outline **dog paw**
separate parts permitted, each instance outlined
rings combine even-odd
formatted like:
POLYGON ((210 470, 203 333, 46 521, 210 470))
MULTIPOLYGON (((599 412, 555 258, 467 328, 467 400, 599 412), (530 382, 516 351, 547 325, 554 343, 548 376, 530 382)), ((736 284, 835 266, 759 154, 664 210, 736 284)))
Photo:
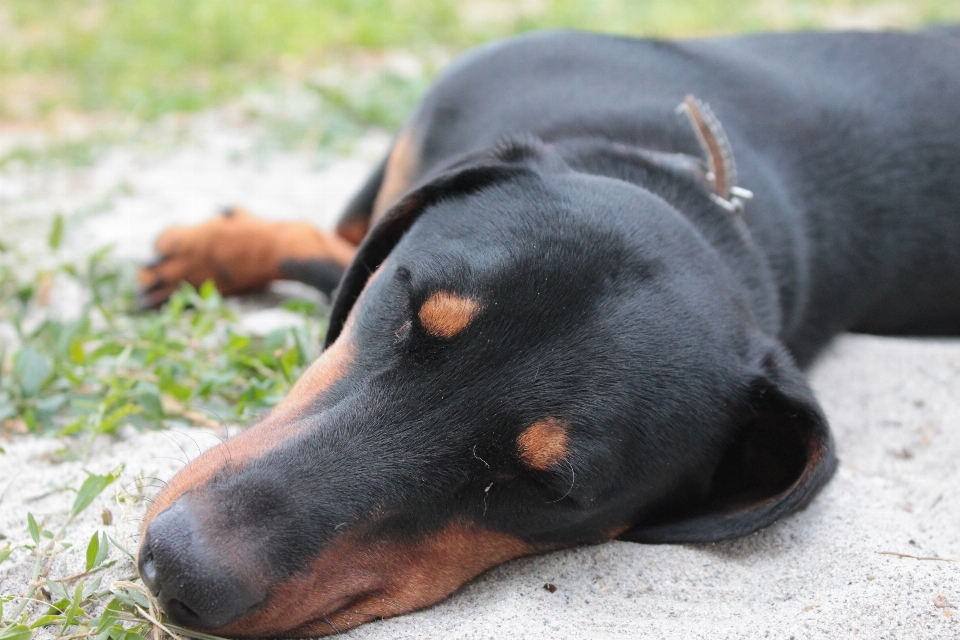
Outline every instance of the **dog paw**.
POLYGON ((139 270, 140 295, 138 303, 141 309, 155 308, 163 304, 184 281, 198 288, 205 281, 212 280, 224 296, 259 290, 275 279, 293 279, 303 281, 329 294, 335 287, 345 267, 352 260, 356 247, 343 238, 323 232, 304 222, 266 222, 239 208, 224 209, 220 216, 198 226, 168 228, 158 238, 155 245, 157 256, 139 270))
POLYGON ((198 288, 205 281, 212 280, 222 294, 229 295, 261 289, 277 277, 278 223, 268 223, 239 208, 232 207, 226 209, 217 217, 197 226, 190 227, 176 226, 166 229, 155 242, 156 257, 139 269, 138 278, 141 288, 139 302, 140 308, 154 308, 164 303, 184 281, 198 288))

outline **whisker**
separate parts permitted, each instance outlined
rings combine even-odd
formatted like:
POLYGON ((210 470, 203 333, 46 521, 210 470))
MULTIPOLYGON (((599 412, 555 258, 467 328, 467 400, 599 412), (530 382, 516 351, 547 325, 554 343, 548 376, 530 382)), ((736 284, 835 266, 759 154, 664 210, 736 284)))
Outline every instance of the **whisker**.
POLYGON ((335 634, 339 634, 343 632, 339 629, 330 619, 325 616, 321 614, 321 616, 326 623, 333 629, 335 634))
POLYGON ((185 458, 184 464, 189 464, 190 459, 184 448, 174 439, 169 434, 162 430, 157 429, 157 432, 167 437, 177 445, 183 453, 185 458))
POLYGON ((170 428, 169 431, 173 431, 189 438, 195 445, 198 450, 198 455, 202 454, 202 450, 199 445, 195 438, 194 438, 189 434, 183 431, 176 429, 170 428))
MULTIPOLYGON (((195 405, 195 408, 208 412, 214 415, 220 422, 225 434, 229 439, 229 434, 228 425, 225 419, 217 412, 210 408, 198 405, 195 405)), ((221 444, 225 442, 216 432, 211 432, 220 440, 221 444)))
POLYGON ((546 501, 546 505, 547 504, 558 502, 564 499, 569 496, 575 484, 575 471, 573 465, 569 461, 565 461, 567 464, 571 472, 571 482, 570 486, 565 494, 556 500, 546 501))
MULTIPOLYGON (((196 408, 213 414, 220 422, 226 436, 229 440, 229 432, 227 422, 215 411, 207 407, 197 405, 196 408)), ((224 462, 227 463, 232 464, 232 452, 229 447, 221 447, 221 453, 224 457, 224 462), (226 449, 226 454, 223 453, 223 449, 226 449)), ((214 430, 210 432, 219 440, 222 445, 226 445, 226 441, 218 435, 214 430)))

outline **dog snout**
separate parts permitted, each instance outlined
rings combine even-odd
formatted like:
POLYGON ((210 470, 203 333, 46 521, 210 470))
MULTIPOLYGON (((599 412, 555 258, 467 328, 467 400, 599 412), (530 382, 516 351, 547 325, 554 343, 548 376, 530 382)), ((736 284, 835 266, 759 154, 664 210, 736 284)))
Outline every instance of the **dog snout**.
POLYGON ((179 625, 192 628, 216 629, 231 624, 256 607, 265 599, 266 590, 257 578, 256 571, 238 547, 242 546, 218 535, 208 533, 198 520, 196 510, 184 499, 180 499, 154 519, 145 531, 138 558, 138 570, 143 581, 156 597, 170 618, 179 625))

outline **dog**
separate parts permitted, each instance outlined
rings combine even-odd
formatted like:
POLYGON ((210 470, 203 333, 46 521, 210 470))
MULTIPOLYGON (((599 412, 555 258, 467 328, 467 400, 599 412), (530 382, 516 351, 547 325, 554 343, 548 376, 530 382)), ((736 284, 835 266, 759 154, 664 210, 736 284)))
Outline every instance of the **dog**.
POLYGON ((157 241, 159 258, 141 271, 145 305, 159 305, 180 283, 213 279, 224 294, 256 289, 279 277, 302 280, 334 294, 325 350, 275 409, 251 428, 191 462, 160 492, 145 518, 137 567, 172 621, 232 638, 325 635, 434 604, 489 568, 517 557, 613 539, 652 543, 716 541, 749 534, 803 508, 833 475, 837 462, 828 425, 801 372, 833 335, 848 330, 886 334, 960 334, 960 31, 941 28, 912 33, 798 33, 669 42, 570 32, 540 33, 493 44, 468 53, 441 75, 396 138, 387 157, 351 202, 333 236, 301 223, 266 223, 237 208, 199 227, 169 229, 157 241))

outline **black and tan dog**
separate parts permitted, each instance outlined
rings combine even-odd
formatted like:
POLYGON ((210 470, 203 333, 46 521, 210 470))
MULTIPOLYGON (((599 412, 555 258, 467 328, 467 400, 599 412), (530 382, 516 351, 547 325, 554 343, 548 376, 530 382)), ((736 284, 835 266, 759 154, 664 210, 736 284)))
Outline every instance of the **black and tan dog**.
POLYGON ((236 210, 198 228, 168 230, 157 243, 161 259, 141 273, 149 303, 160 304, 181 278, 197 283, 211 276, 225 292, 243 291, 286 276, 337 289, 326 349, 277 408, 253 428, 193 461, 159 494, 146 519, 139 559, 140 573, 175 622, 229 636, 305 636, 333 632, 435 603, 487 568, 519 556, 614 538, 645 542, 713 541, 748 534, 806 505, 837 466, 828 426, 800 371, 833 335, 843 330, 919 334, 960 333, 960 37, 947 29, 917 33, 768 35, 671 43, 574 33, 539 34, 485 47, 462 58, 442 75, 398 137, 389 156, 354 199, 333 238, 297 223, 268 224, 236 210))

